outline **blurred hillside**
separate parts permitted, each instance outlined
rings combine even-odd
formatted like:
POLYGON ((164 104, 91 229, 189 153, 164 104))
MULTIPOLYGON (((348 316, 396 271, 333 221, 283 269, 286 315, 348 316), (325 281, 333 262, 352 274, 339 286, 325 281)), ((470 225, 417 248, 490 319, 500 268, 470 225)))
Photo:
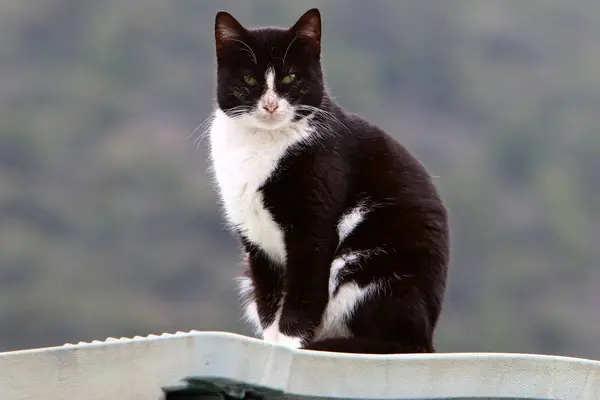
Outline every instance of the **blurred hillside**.
POLYGON ((291 25, 308 7, 320 6, 324 20, 324 61, 330 89, 341 104, 362 114, 392 132, 428 166, 451 211, 453 257, 445 310, 436 335, 439 351, 483 351, 534 352, 600 358, 600 267, 600 185, 600 2, 590 1, 531 0, 526 2, 458 0, 444 2, 430 0, 321 2, 148 0, 0 0, 0 351, 93 339, 191 329, 247 331, 240 321, 233 279, 238 272, 238 247, 223 227, 206 162, 206 141, 196 150, 195 136, 185 139, 211 112, 214 72, 213 21, 217 9, 228 9, 246 25, 291 25))

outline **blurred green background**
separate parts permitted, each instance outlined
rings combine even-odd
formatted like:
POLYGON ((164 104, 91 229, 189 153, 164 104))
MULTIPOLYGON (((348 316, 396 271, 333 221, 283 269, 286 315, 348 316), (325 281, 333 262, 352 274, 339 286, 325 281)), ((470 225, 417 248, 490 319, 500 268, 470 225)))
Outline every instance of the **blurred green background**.
POLYGON ((194 329, 248 332, 241 321, 233 279, 240 271, 237 244, 224 228, 208 169, 205 140, 196 151, 195 136, 185 139, 211 112, 214 89, 214 14, 227 9, 245 25, 291 25, 308 7, 320 6, 324 21, 324 62, 329 85, 338 102, 389 130, 425 163, 449 206, 453 249, 446 303, 436 337, 439 351, 539 352, 600 359, 600 49, 600 2, 594 0, 566 1, 552 0, 505 1, 497 0, 318 1, 90 0, 0 0, 0 351, 96 339, 194 329))

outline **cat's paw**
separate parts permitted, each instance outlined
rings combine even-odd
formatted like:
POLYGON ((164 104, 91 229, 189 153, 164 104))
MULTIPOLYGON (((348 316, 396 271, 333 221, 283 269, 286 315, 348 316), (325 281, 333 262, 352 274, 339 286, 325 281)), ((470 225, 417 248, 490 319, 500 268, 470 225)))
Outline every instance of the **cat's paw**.
POLYGON ((296 349, 302 347, 302 339, 298 337, 287 336, 279 331, 276 326, 271 326, 263 331, 263 340, 269 343, 278 344, 290 348, 296 349))
POLYGON ((277 343, 280 333, 276 325, 274 324, 263 330, 263 339, 265 342, 272 343, 277 343))
POLYGON ((302 347, 303 342, 301 338, 299 337, 294 337, 288 336, 280 332, 277 338, 277 344, 282 345, 289 348, 296 349, 302 347))

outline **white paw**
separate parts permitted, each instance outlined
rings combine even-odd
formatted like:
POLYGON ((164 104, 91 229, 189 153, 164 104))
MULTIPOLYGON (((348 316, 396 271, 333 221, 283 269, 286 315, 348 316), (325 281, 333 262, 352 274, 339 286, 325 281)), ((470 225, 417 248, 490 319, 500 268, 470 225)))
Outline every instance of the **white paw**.
POLYGON ((297 337, 291 337, 279 332, 278 327, 274 324, 263 330, 263 339, 265 342, 277 344, 290 348, 296 349, 302 347, 302 342, 301 338, 297 337))
POLYGON ((282 345, 289 348, 296 349, 300 348, 302 346, 302 342, 301 338, 297 337, 293 337, 287 336, 280 332, 277 338, 277 344, 282 345))
POLYGON ((263 335, 263 340, 269 343, 277 343, 280 333, 276 324, 273 324, 265 329, 264 328, 263 335))

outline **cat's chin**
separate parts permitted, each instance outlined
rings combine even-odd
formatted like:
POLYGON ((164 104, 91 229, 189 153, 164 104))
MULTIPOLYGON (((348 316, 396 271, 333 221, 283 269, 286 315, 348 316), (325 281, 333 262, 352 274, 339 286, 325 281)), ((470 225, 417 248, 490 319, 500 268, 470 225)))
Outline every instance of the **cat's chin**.
POLYGON ((292 123, 292 119, 287 117, 273 118, 251 117, 249 122, 252 124, 255 129, 268 130, 266 131, 275 130, 279 130, 288 126, 292 123))

